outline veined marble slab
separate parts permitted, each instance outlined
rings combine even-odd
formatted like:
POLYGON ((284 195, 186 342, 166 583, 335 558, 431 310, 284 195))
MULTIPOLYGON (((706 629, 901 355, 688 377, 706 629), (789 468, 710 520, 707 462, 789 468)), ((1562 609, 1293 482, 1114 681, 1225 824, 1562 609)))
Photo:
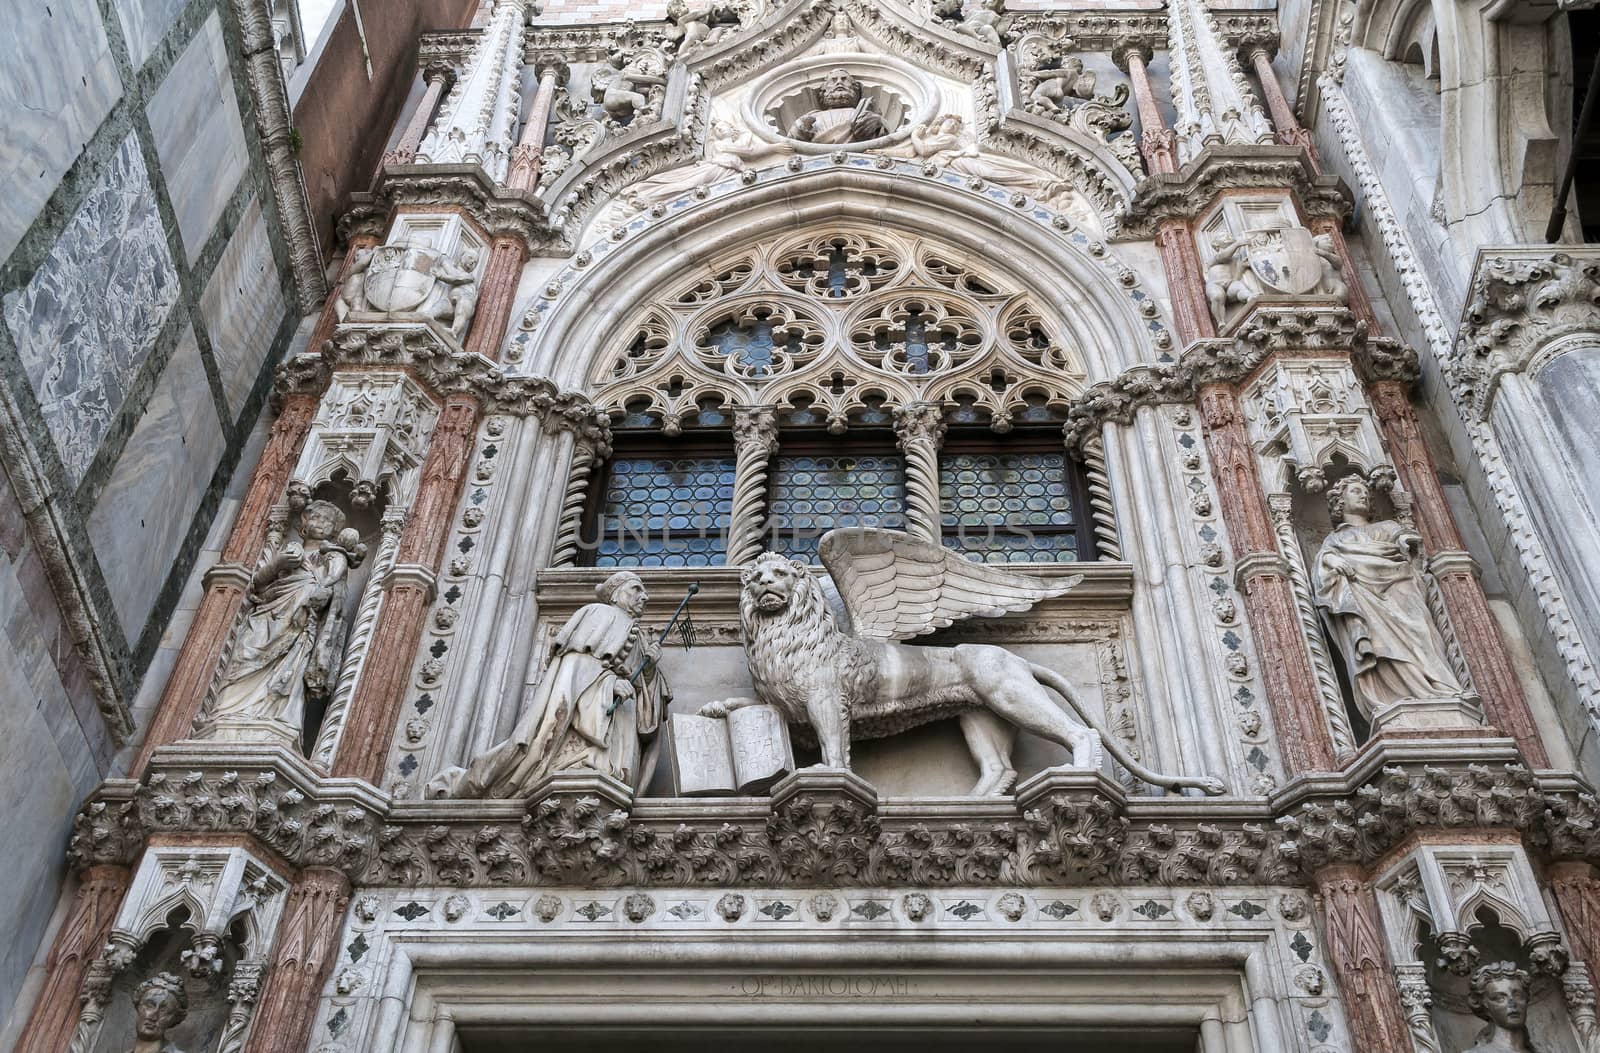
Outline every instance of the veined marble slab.
POLYGON ((127 639, 138 639, 224 451, 225 442, 193 332, 186 329, 90 517, 89 535, 127 639))
POLYGON ((179 295, 179 286, 144 161, 132 134, 122 144, 27 286, 4 297, 4 316, 69 477, 74 484, 80 481, 179 295))
POLYGON ((146 107, 162 169, 189 262, 193 264, 248 166, 248 156, 218 15, 213 12, 196 33, 146 107))
POLYGON ((136 68, 142 66, 156 47, 162 40, 186 5, 186 0, 114 0, 133 64, 136 68))
POLYGON ((237 417, 259 373, 287 310, 267 228, 258 199, 253 199, 245 209, 203 293, 200 305, 231 414, 237 417))
POLYGON ((5 173, 5 192, 0 195, 0 261, 9 256, 123 91, 94 0, 53 0, 49 3, 7 5, 5 31, 0 34, 0 110, 6 114, 5 134, 0 137, 0 172, 5 173))

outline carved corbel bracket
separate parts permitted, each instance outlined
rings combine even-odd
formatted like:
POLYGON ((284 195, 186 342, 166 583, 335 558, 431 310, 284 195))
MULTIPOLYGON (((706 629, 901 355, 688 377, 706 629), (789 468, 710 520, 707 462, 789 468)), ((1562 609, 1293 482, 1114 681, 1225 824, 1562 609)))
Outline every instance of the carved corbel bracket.
POLYGON ((1209 145, 1178 173, 1158 173, 1141 180, 1114 236, 1123 239, 1145 239, 1154 237, 1162 221, 1170 219, 1193 220, 1212 207, 1222 192, 1238 190, 1291 190, 1306 221, 1329 216, 1342 222, 1353 210, 1353 197, 1347 185, 1337 176, 1318 173, 1301 147, 1254 145, 1247 148, 1209 145))

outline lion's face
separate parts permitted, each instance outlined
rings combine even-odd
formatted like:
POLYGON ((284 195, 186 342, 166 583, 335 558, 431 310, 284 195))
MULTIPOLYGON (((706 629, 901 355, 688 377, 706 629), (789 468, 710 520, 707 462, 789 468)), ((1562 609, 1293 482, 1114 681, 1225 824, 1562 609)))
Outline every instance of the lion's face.
POLYGON ((743 570, 742 577, 743 591, 754 603, 757 610, 770 614, 785 610, 807 572, 800 563, 767 552, 743 570))

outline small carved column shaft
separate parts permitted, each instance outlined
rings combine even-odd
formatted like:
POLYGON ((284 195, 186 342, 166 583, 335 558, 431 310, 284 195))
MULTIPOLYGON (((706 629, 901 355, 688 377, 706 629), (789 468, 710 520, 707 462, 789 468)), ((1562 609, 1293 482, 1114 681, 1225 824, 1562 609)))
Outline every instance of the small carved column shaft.
POLYGON ((1181 341, 1186 344, 1196 339, 1216 336, 1215 324, 1206 298, 1204 278, 1197 250, 1189 226, 1180 219, 1166 219, 1161 222, 1155 239, 1160 252, 1169 287, 1174 320, 1181 341))
POLYGON ((1316 874, 1317 900, 1326 942, 1327 958, 1337 975, 1351 1032, 1353 1050, 1399 1051, 1411 1048, 1411 1032, 1400 1002, 1399 991, 1384 946, 1378 905, 1371 885, 1365 881, 1358 867, 1338 864, 1316 874))
POLYGON ((937 403, 914 403, 894 409, 894 418, 897 444, 905 456, 906 498, 906 532, 919 539, 939 543, 941 530, 938 466, 939 450, 946 431, 942 407, 937 403))
POLYGON ((1463 544, 1438 480, 1437 471, 1405 387, 1397 380, 1378 380, 1369 385, 1368 394, 1403 484, 1413 498, 1413 513, 1428 552, 1434 557, 1434 572, 1474 684, 1480 694, 1489 723, 1513 738, 1532 767, 1546 767, 1550 761, 1534 724, 1528 702, 1471 561, 1462 550, 1463 544))
POLYGON ((332 334, 338 319, 337 306, 342 285, 354 263, 358 252, 378 246, 381 242, 377 236, 369 234, 357 234, 351 238, 346 256, 338 277, 323 305, 317 324, 307 345, 307 350, 317 354, 332 334))
POLYGON ((554 98, 558 83, 565 80, 568 72, 567 63, 558 55, 545 54, 538 57, 535 66, 539 78, 537 90, 517 145, 513 148, 508 184, 512 190, 532 190, 537 186, 543 148, 554 98))
POLYGON ((66 1047, 80 1012, 80 994, 89 965, 100 953, 132 876, 125 866, 99 865, 87 868, 79 875, 79 884, 70 913, 57 934, 45 961, 43 985, 14 1053, 57 1053, 66 1047))
POLYGON ((756 558, 763 549, 769 463, 777 447, 777 413, 769 407, 735 410, 734 433, 736 457, 735 477, 729 529, 727 563, 731 566, 740 566, 756 558))
POLYGON ((273 955, 244 1053, 301 1053, 307 1046, 322 987, 337 960, 339 933, 350 892, 350 883, 341 871, 323 868, 307 868, 290 891, 273 945, 273 955))
POLYGON ((1289 777, 1308 770, 1332 770, 1335 752, 1321 704, 1317 676, 1300 629, 1301 620, 1288 570, 1276 547, 1275 532, 1262 494, 1253 453, 1247 439, 1237 395, 1228 385, 1214 384, 1201 388, 1200 402, 1208 451, 1218 488, 1221 511, 1233 547, 1239 582, 1289 777))
POLYGON ((155 748, 182 738, 189 731, 212 680, 264 543, 271 507, 280 500, 316 412, 317 399, 310 395, 293 395, 284 402, 253 475, 219 563, 207 575, 205 592, 168 680, 133 771, 141 772, 155 748))
POLYGON ((1266 47, 1257 45, 1250 50, 1249 57, 1262 88, 1278 140, 1285 145, 1300 145, 1306 149, 1314 169, 1320 172, 1319 160, 1310 134, 1299 125, 1271 65, 1271 55, 1266 47))
POLYGON ((375 784, 379 781, 406 685, 423 629, 434 580, 448 535, 451 516, 465 477, 479 413, 477 402, 467 395, 452 395, 443 408, 431 436, 410 518, 401 538, 396 564, 334 757, 333 774, 363 778, 375 784))
POLYGON ((1141 126, 1141 148, 1150 174, 1172 173, 1177 170, 1174 133, 1165 126, 1155 101, 1146 66, 1151 56, 1150 48, 1141 44, 1119 41, 1113 49, 1113 60, 1128 72, 1132 91, 1141 126))
POLYGON ((423 96, 407 124, 396 147, 385 156, 383 163, 396 165, 411 164, 436 110, 445 85, 450 78, 450 71, 443 68, 430 68, 425 73, 426 88, 423 96))
POLYGON ((466 349, 492 359, 497 357, 511 316, 513 301, 526 257, 525 245, 521 238, 510 235, 498 235, 491 242, 489 258, 480 287, 478 305, 466 343, 466 349))

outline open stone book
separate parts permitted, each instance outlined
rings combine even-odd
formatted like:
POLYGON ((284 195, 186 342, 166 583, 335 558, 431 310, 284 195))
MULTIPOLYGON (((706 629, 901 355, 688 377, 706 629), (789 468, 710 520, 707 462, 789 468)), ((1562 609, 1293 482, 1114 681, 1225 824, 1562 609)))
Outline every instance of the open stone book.
POLYGON ((725 794, 764 794, 795 767, 786 722, 778 710, 771 705, 748 705, 730 711, 726 717, 706 717, 689 714, 671 714, 668 733, 675 794, 682 796, 705 796, 725 794))

